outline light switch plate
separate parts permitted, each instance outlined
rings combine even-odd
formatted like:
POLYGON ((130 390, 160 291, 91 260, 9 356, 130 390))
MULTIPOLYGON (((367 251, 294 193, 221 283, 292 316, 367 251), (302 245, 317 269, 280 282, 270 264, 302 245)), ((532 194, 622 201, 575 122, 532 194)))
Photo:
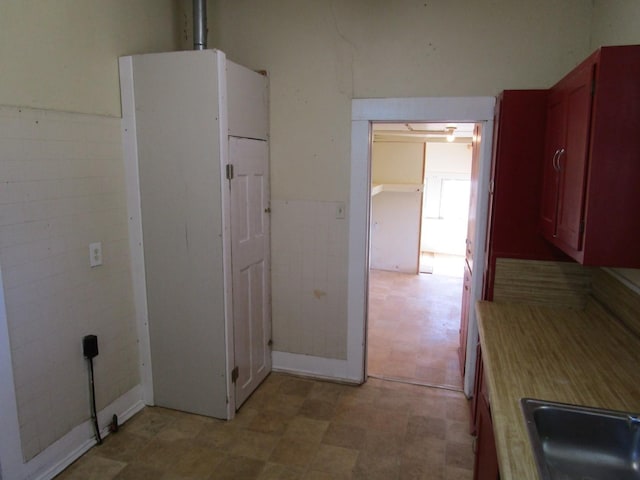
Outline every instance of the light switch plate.
POLYGON ((90 263, 90 267, 94 267, 102 265, 103 261, 102 256, 102 246, 101 242, 97 242, 89 244, 90 263))

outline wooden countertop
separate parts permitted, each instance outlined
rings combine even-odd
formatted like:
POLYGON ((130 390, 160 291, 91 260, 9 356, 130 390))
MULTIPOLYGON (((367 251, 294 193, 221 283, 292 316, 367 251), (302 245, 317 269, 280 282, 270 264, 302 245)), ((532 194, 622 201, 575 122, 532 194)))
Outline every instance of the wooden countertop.
POLYGON ((544 307, 519 304, 483 302, 476 304, 485 375, 489 388, 490 406, 502 480, 537 480, 538 477, 526 428, 520 408, 520 398, 525 397, 640 413, 640 340, 614 319, 596 301, 590 301, 584 310, 556 307, 544 307))

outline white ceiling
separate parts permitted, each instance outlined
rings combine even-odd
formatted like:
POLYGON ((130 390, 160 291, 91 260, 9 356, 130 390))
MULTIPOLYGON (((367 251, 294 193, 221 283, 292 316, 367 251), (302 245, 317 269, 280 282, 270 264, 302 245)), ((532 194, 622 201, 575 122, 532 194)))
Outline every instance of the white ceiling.
POLYGON ((446 137, 453 128, 457 143, 462 142, 467 143, 471 142, 474 128, 474 123, 425 123, 406 122, 402 123, 373 123, 374 140, 409 141, 435 142, 446 141, 446 137))

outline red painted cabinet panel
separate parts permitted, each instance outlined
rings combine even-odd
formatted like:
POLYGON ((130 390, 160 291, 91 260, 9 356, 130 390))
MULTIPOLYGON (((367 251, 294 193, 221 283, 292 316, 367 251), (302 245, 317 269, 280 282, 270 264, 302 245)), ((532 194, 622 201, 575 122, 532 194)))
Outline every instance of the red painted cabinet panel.
POLYGON ((581 233, 584 204, 584 191, 586 176, 587 159, 594 67, 593 62, 585 62, 550 90, 547 114, 548 125, 544 164, 544 184, 541 215, 541 221, 544 234, 548 239, 557 239, 555 243, 563 243, 576 250, 581 249, 582 239, 581 233))
POLYGON ((470 428, 470 432, 473 436, 477 434, 478 418, 478 411, 480 394, 480 390, 482 386, 483 370, 482 354, 479 342, 476 348, 476 360, 474 382, 474 389, 470 404, 471 410, 471 414, 470 418, 471 422, 470 428))
POLYGON ((541 203, 540 224, 545 237, 552 243, 578 262, 589 265, 639 268, 640 264, 640 251, 636 246, 640 233, 640 186, 640 45, 615 47, 603 47, 588 58, 553 87, 549 96, 544 172, 544 183, 541 203))
POLYGON ((567 257, 546 241, 540 230, 539 224, 547 111, 548 90, 507 90, 498 95, 495 112, 492 162, 490 178, 490 189, 483 289, 483 298, 489 300, 493 299, 493 284, 495 261, 499 257, 538 260, 559 260, 567 257))
POLYGON ((474 469, 474 480, 499 480, 499 469, 491 416, 489 406, 482 396, 479 401, 476 447, 476 453, 474 469))
POLYGON ((556 160, 564 144, 566 119, 565 106, 562 95, 556 91, 549 95, 547 114, 547 134, 543 164, 543 172, 544 178, 541 201, 540 222, 542 233, 548 238, 553 238, 556 234, 557 230, 556 226, 557 208, 559 197, 560 176, 556 166, 556 160))
POLYGON ((484 376, 484 372, 481 349, 478 344, 477 366, 476 375, 476 383, 474 391, 474 407, 473 411, 475 419, 474 429, 476 434, 474 468, 474 480, 499 480, 499 472, 498 461, 490 409, 488 389, 484 376))

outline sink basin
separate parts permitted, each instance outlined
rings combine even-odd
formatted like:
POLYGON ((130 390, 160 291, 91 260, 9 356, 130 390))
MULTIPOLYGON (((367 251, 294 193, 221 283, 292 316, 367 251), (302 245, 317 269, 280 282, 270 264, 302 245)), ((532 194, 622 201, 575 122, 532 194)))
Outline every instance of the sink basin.
POLYGON ((522 398, 521 404, 541 480, 640 480, 640 420, 635 414, 522 398))

